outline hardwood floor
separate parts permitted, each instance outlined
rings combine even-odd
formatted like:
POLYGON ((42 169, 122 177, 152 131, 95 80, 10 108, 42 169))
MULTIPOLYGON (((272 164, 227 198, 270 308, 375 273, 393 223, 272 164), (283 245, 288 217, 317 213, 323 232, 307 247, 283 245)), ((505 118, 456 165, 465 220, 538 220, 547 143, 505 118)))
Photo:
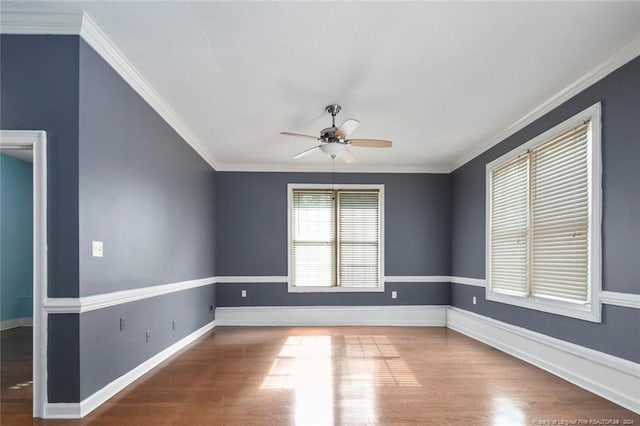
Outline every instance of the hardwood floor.
MULTIPOLYGON (((147 425, 317 425, 374 423, 388 425, 425 424, 458 425, 607 424, 640 424, 640 416, 532 366, 446 328, 390 327, 295 327, 253 328, 220 327, 142 378, 81 421, 33 420, 34 424, 147 425)), ((8 393, 2 357, 2 424, 31 424, 30 411, 8 393)), ((6 337, 3 332, 3 356, 6 337)))
POLYGON ((17 422, 24 418, 30 419, 32 411, 32 394, 33 390, 32 377, 32 327, 18 327, 0 332, 0 421, 1 425, 12 424, 14 418, 17 422))

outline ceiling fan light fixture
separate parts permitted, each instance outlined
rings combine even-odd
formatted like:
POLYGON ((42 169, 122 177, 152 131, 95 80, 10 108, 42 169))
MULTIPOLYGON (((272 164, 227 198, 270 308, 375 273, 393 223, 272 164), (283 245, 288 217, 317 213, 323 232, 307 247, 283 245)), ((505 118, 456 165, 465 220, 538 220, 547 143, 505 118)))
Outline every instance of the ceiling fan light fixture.
POLYGON ((325 143, 327 144, 323 144, 319 147, 322 152, 330 156, 333 156, 338 157, 343 154, 347 146, 345 144, 339 143, 325 143))
POLYGON ((325 154, 333 159, 340 157, 344 162, 350 163, 356 159, 348 148, 352 146, 359 147, 382 148, 388 148, 392 146, 392 142, 387 140, 367 139, 350 139, 349 136, 356 130, 360 123, 357 119, 347 119, 340 127, 336 127, 335 122, 335 117, 341 109, 340 105, 333 104, 326 107, 325 109, 331 116, 332 121, 331 126, 322 130, 319 137, 304 134, 289 132, 280 132, 284 135, 314 139, 321 142, 321 144, 301 152, 291 157, 294 159, 299 159, 319 149, 325 154))

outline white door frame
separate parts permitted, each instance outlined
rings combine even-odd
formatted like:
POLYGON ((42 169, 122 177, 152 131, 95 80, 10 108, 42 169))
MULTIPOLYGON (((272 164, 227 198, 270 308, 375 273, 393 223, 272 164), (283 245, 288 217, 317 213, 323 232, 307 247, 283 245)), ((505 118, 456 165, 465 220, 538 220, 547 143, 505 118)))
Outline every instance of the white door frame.
POLYGON ((44 308, 44 300, 47 295, 47 163, 46 131, 38 130, 0 130, 0 147, 7 146, 32 147, 33 153, 33 417, 43 417, 45 405, 47 402, 47 314, 44 308))

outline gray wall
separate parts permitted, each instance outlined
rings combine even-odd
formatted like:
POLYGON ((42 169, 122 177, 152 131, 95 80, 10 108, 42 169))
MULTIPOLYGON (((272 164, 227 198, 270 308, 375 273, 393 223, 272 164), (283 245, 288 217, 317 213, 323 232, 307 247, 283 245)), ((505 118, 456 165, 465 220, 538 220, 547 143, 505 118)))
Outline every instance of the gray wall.
MULTIPOLYGON (((332 183, 332 175, 328 173, 264 173, 216 172, 218 205, 217 276, 287 276, 287 183, 332 183)), ((448 275, 450 264, 450 177, 444 174, 348 174, 340 173, 335 175, 335 183, 385 184, 385 276, 413 276, 448 275)), ((449 300, 448 285, 440 283, 387 283, 385 293, 289 294, 285 283, 264 284, 241 285, 235 284, 218 284, 218 306, 297 305, 376 305, 399 304, 447 304, 449 300), (398 299, 391 299, 390 290, 398 290, 398 299), (240 298, 241 288, 247 289, 247 298, 240 298)))
MULTIPOLYGON (((78 237, 78 174, 79 36, 48 36, 4 35, 0 36, 0 128, 14 130, 43 130, 47 131, 48 251, 48 297, 77 297, 79 292, 78 237)), ((49 397, 50 402, 77 402, 79 395, 79 328, 77 315, 50 315, 49 322, 48 360, 49 368, 48 377, 49 397)))
POLYGON ((214 173, 210 166, 141 98, 119 76, 89 45, 80 41, 80 150, 79 154, 80 276, 80 295, 84 296, 213 276, 215 269, 215 242, 214 173), (104 258, 91 257, 91 240, 104 241, 104 258))
MULTIPOLYGON (((603 236, 603 290, 640 294, 640 205, 640 57, 627 64, 533 123, 453 172, 452 177, 452 260, 451 275, 485 279, 485 165, 491 161, 595 103, 602 102, 603 214, 602 230, 603 236)), ((484 300, 484 289, 452 285, 452 304, 493 318, 634 361, 640 362, 640 341, 629 336, 629 324, 640 324, 640 310, 613 306, 604 306, 602 324, 596 324, 484 300), (480 299, 478 305, 469 304, 473 294, 480 299)))
POLYGON ((78 128, 79 90, 78 86, 79 36, 48 36, 4 35, 0 36, 0 128, 14 130, 47 130, 48 182, 48 296, 53 297, 78 297, 78 262, 78 128))
POLYGON ((449 283, 392 283, 386 282, 384 292, 348 293, 288 293, 287 283, 216 284, 217 290, 217 307, 252 306, 370 306, 397 305, 450 305, 449 283), (247 292, 247 298, 241 298, 241 292, 244 288, 247 292), (397 290, 397 299, 392 299, 390 293, 397 290))
POLYGON ((156 354, 213 320, 215 301, 215 285, 210 285, 94 311, 82 314, 80 318, 80 400, 84 399, 156 354), (120 330, 120 318, 124 318, 125 324, 124 330, 120 330), (150 342, 146 341, 146 330, 150 331, 150 342))
MULTIPOLYGON (((215 171, 142 99, 121 78, 92 48, 81 41, 79 87, 80 104, 79 163, 79 235, 80 295, 84 296, 215 276, 215 171), (91 240, 104 241, 104 258, 91 257, 91 240)), ((84 398, 154 355, 212 320, 214 314, 208 308, 215 305, 214 285, 203 287, 82 314, 80 318, 80 397, 84 398), (120 332, 120 316, 126 317, 127 329, 120 332), (146 344, 145 331, 151 330, 152 340, 146 344), (170 327, 173 319, 177 321, 177 330, 170 327)))
POLYGON ((48 396, 48 402, 80 402, 80 343, 79 339, 80 333, 79 314, 57 314, 48 316, 47 376, 48 396))
MULTIPOLYGON (((215 173, 93 50, 76 36, 1 36, 1 128, 6 129, 41 129, 48 132, 48 155, 49 297, 77 297, 215 276, 215 173), (91 240, 104 241, 104 258, 91 258, 91 240)), ((48 402, 78 402, 145 360, 212 320, 215 292, 213 284, 203 287, 84 314, 49 314, 48 371, 48 402), (121 315, 128 318, 125 332, 118 329, 121 315), (145 343, 145 331, 151 328, 152 342, 145 343), (176 331, 171 326, 172 319, 177 319, 176 331)))

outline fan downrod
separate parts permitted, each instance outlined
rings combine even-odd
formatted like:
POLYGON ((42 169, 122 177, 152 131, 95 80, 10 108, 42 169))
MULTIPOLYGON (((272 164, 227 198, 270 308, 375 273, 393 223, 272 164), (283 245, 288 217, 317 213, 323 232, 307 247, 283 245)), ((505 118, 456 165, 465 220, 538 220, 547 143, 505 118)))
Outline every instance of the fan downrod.
MULTIPOLYGON (((331 115, 332 119, 332 126, 330 129, 334 129, 334 130, 329 132, 333 137, 333 132, 335 132, 335 119, 336 115, 341 111, 341 106, 337 104, 332 104, 325 107, 325 110, 331 115)), ((323 133, 328 130, 328 129, 323 129, 323 133)))

